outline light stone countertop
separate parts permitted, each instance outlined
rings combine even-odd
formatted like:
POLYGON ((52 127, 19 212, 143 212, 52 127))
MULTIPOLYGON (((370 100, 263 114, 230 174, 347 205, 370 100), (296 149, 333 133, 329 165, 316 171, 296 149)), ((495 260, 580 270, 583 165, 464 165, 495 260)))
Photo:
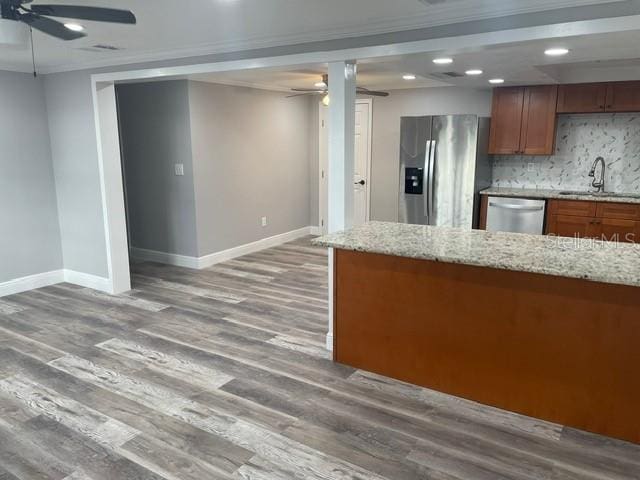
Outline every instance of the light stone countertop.
POLYGON ((372 222, 346 231, 314 239, 313 244, 332 248, 467 265, 582 279, 591 281, 640 287, 640 244, 628 244, 582 239, 472 230, 381 222, 372 222))
POLYGON ((590 201, 611 202, 640 204, 640 195, 629 194, 625 193, 610 193, 582 195, 577 192, 570 190, 529 189, 510 188, 500 187, 491 187, 480 192, 481 195, 508 197, 530 198, 551 199, 578 200, 590 201), (572 194, 561 194, 561 192, 569 192, 572 194))

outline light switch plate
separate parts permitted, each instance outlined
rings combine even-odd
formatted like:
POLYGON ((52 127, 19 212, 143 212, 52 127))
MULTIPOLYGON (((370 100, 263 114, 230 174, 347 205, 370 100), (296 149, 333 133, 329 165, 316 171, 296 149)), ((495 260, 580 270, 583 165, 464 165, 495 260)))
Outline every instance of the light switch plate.
POLYGON ((184 164, 175 164, 175 175, 178 176, 184 176, 184 164))

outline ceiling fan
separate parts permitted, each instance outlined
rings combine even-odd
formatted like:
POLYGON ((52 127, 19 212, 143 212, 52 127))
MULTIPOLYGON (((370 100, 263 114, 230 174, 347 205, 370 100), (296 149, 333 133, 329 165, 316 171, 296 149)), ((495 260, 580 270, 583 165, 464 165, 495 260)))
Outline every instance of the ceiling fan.
MULTIPOLYGON (((329 79, 327 74, 322 75, 322 82, 316 84, 317 88, 312 89, 300 88, 296 88, 290 89, 294 92, 301 92, 289 96, 286 98, 290 98, 305 95, 322 95, 326 98, 328 98, 329 88, 329 79)), ((387 97, 390 95, 388 92, 371 90, 364 87, 356 87, 356 93, 359 95, 363 95, 383 97, 387 97)))
POLYGON ((32 28, 62 40, 73 40, 87 36, 81 29, 72 29, 62 23, 47 17, 58 17, 103 22, 129 24, 136 24, 136 16, 128 10, 84 6, 62 5, 49 5, 39 4, 28 6, 33 0, 0 0, 0 16, 4 19, 22 22, 32 28))

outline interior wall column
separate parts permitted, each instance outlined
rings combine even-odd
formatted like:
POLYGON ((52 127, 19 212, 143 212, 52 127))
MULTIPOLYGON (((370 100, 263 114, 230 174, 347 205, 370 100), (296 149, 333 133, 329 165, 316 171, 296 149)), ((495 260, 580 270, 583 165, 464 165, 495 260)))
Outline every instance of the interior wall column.
MULTIPOLYGON (((328 232, 332 233, 351 227, 353 223, 354 205, 354 192, 353 188, 355 147, 356 78, 357 74, 355 60, 345 62, 334 62, 329 64, 329 96, 328 171, 328 232)), ((333 250, 329 249, 329 325, 327 337, 327 346, 328 350, 333 350, 333 250)))

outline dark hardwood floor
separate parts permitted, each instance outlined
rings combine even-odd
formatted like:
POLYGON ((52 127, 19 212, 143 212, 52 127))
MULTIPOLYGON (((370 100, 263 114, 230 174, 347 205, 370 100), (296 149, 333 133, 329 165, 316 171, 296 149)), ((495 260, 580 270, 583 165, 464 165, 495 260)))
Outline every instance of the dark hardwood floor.
POLYGON ((134 290, 126 295, 112 296, 65 284, 0 299, 0 480, 9 479, 253 479, 470 480, 531 479, 640 479, 640 447, 479 405, 332 363, 324 349, 327 318, 327 251, 313 247, 305 239, 199 271, 148 263, 132 265, 134 290))

